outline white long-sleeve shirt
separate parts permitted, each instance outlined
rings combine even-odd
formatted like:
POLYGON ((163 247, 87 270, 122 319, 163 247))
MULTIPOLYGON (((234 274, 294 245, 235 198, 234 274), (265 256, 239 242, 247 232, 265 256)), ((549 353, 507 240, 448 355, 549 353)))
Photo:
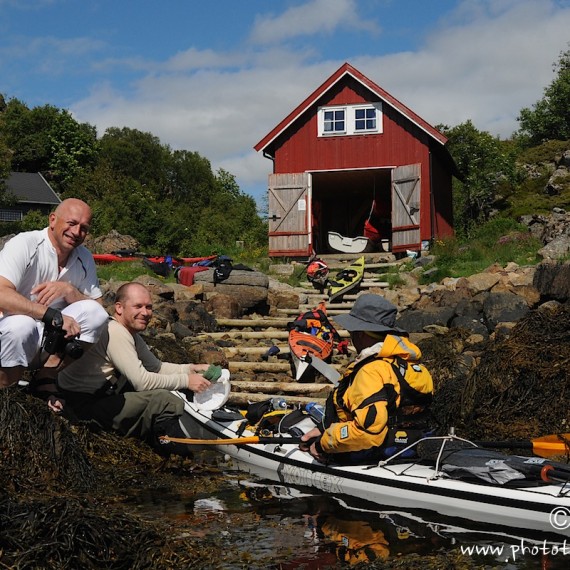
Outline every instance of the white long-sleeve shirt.
POLYGON ((94 393, 108 381, 115 382, 120 375, 130 381, 136 391, 159 389, 177 390, 188 387, 188 375, 192 368, 192 364, 178 364, 163 362, 154 356, 139 334, 132 335, 125 327, 113 319, 110 319, 98 342, 79 359, 72 363, 58 374, 58 385, 64 390, 87 393, 94 393))

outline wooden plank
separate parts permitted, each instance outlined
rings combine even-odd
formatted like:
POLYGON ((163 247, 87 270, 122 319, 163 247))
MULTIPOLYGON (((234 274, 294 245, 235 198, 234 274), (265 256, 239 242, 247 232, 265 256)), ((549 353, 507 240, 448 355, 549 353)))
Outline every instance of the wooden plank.
POLYGON ((232 372, 247 370, 251 370, 259 372, 280 372, 291 373, 291 364, 287 362, 243 362, 233 361, 228 363, 228 369, 232 372))
POLYGON ((278 392, 283 392, 287 394, 298 395, 304 395, 325 392, 328 394, 333 388, 332 384, 314 383, 299 383, 294 381, 288 382, 265 382, 243 381, 236 381, 232 380, 232 390, 244 391, 254 393, 260 392, 268 394, 274 394, 278 392))
MULTIPOLYGON (((234 338, 243 339, 273 339, 277 340, 288 339, 289 333, 288 331, 283 331, 275 330, 273 331, 236 331, 216 332, 204 333, 191 337, 191 341, 206 341, 212 339, 230 339, 234 338)), ((347 331, 338 331, 341 337, 348 337, 349 335, 347 331)))
MULTIPOLYGON (((348 304, 344 304, 335 308, 331 308, 327 307, 327 313, 328 317, 333 317, 336 315, 344 314, 350 312, 353 305, 352 303, 348 304)), ((288 314, 292 315, 311 310, 314 306, 308 304, 306 305, 302 305, 299 310, 287 309, 278 309, 280 314, 288 314)))
POLYGON ((203 333, 191 338, 192 340, 201 341, 212 339, 237 338, 244 339, 288 339, 289 333, 286 331, 274 330, 276 331, 235 331, 215 332, 203 333))
MULTIPOLYGON (((240 355, 263 355, 269 350, 270 346, 248 347, 241 347, 222 347, 223 352, 227 355, 231 356, 240 355)), ((278 354, 289 354, 290 350, 289 346, 283 345, 273 345, 280 349, 278 354)))
MULTIPOLYGON (((288 362, 248 362, 232 361, 228 363, 229 372, 248 370, 252 370, 260 372, 291 372, 291 364, 288 362)), ((333 368, 341 370, 343 366, 332 364, 333 368)))
POLYGON ((216 320, 218 326, 221 326, 238 328, 247 327, 257 327, 268 328, 270 327, 285 328, 290 321, 290 320, 272 318, 256 319, 248 319, 244 318, 240 319, 234 319, 220 318, 216 320))

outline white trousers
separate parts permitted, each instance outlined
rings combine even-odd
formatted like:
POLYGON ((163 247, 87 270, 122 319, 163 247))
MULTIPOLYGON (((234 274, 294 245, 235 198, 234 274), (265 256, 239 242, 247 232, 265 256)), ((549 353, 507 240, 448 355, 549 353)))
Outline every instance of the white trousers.
MULTIPOLYGON (((28 367, 37 355, 40 350, 44 327, 44 323, 24 315, 10 315, 0 319, 0 368, 10 368, 18 366, 28 367)), ((93 300, 83 300, 71 304, 62 309, 62 313, 75 319, 81 327, 81 334, 78 339, 91 344, 97 341, 103 328, 108 320, 109 316, 103 307, 97 302, 93 300)))

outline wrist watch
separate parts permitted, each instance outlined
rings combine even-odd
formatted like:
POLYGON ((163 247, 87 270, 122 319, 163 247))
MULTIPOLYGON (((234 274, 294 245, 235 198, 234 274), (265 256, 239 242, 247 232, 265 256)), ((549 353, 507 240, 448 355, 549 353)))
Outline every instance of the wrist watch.
POLYGON ((54 328, 61 328, 63 325, 63 317, 60 309, 48 308, 44 314, 42 320, 45 324, 54 328))

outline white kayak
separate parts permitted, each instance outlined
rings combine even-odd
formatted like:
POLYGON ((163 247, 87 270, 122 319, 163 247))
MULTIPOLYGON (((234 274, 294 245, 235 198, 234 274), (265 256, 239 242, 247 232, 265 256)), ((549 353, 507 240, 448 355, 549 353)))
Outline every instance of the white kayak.
MULTIPOLYGON (((325 465, 314 460, 308 453, 301 451, 296 443, 215 444, 215 449, 236 461, 239 469, 267 480, 289 485, 313 488, 335 496, 345 496, 383 506, 432 511, 448 517, 454 517, 500 527, 507 527, 570 536, 570 482, 550 483, 526 481, 512 481, 507 485, 500 485, 453 479, 426 461, 393 462, 387 461, 377 465, 357 466, 325 465)), ((245 419, 232 419, 221 421, 212 419, 213 411, 199 409, 179 392, 173 392, 185 400, 185 410, 214 437, 221 439, 254 436, 253 432, 241 429, 245 419)))

